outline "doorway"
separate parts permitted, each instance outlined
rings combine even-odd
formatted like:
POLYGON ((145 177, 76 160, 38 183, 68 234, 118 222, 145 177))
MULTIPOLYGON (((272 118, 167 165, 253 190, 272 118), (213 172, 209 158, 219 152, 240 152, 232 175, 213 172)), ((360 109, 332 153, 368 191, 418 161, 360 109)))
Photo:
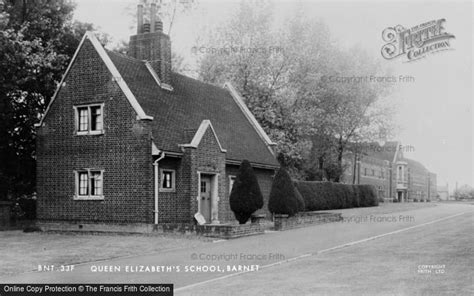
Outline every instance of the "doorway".
POLYGON ((199 208, 202 215, 206 221, 206 223, 211 223, 211 214, 212 198, 211 177, 209 176, 203 175, 202 177, 201 175, 200 188, 200 193, 199 204, 200 202, 199 208))

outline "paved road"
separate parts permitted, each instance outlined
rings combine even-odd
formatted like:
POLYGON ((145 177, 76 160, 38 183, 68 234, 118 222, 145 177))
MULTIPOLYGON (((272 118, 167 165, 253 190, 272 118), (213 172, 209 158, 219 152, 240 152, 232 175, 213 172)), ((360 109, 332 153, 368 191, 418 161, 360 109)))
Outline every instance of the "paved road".
POLYGON ((297 260, 263 269, 257 273, 244 273, 237 276, 225 277, 176 289, 176 295, 241 295, 244 290, 246 295, 420 295, 438 295, 469 296, 474 295, 473 267, 474 263, 474 216, 472 211, 467 213, 418 227, 414 227, 369 240, 364 240, 346 247, 312 253, 311 255, 297 260))
MULTIPOLYGON (((234 240, 218 242, 195 249, 176 250, 158 254, 147 255, 76 265, 72 272, 33 272, 0 279, 1 283, 173 283, 178 293, 201 295, 197 291, 205 291, 210 287, 226 286, 231 280, 248 277, 252 274, 272 282, 272 277, 267 277, 275 271, 280 270, 280 277, 294 279, 290 275, 305 272, 305 266, 323 254, 367 246, 379 250, 378 243, 397 237, 408 244, 416 240, 417 236, 429 233, 426 237, 432 237, 437 231, 424 232, 429 229, 434 230, 443 225, 451 225, 449 229, 455 227, 452 222, 467 216, 471 218, 467 220, 467 228, 472 231, 472 218, 474 211, 474 206, 455 204, 440 204, 435 207, 425 208, 412 211, 382 215, 354 217, 346 217, 344 222, 321 225, 288 231, 269 233, 265 235, 242 238, 234 240), (293 267, 289 273, 287 269, 280 269, 287 265, 293 267), (98 272, 94 270, 103 268, 109 271, 98 272), (259 270, 248 274, 244 272, 257 269, 259 270), (239 267, 241 275, 233 276, 233 274, 239 273, 239 267), (156 271, 150 271, 154 267, 156 271)), ((395 247, 389 244, 384 246, 388 251, 395 247)), ((340 269, 333 269, 331 272, 337 275, 340 269)), ((133 239, 133 237, 124 237, 124 239, 133 239)), ((316 270, 307 270, 309 274, 316 270)), ((381 280, 372 276, 373 280, 381 280)), ((330 281, 326 277, 321 279, 330 281)))

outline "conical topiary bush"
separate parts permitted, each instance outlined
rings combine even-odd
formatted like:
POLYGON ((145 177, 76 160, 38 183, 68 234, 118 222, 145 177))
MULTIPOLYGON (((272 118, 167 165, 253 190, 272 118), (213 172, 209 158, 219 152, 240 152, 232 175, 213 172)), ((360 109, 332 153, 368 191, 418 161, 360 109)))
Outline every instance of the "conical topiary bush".
POLYGON ((294 185, 289 175, 284 168, 280 168, 273 181, 268 206, 269 211, 274 214, 286 214, 290 216, 294 215, 298 212, 299 206, 294 185))
POLYGON ((230 204, 230 207, 240 224, 245 224, 254 212, 263 207, 264 201, 260 189, 257 178, 248 160, 243 160, 239 168, 239 172, 233 185, 229 200, 230 204))

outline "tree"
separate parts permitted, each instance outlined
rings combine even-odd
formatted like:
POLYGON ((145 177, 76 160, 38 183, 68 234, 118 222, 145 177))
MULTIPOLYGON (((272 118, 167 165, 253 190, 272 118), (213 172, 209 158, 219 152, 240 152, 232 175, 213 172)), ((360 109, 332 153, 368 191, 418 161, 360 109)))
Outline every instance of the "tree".
POLYGON ((466 184, 464 184, 454 191, 454 195, 456 200, 469 199, 474 199, 474 188, 466 184))
POLYGON ((272 186, 268 204, 268 208, 271 213, 276 214, 286 214, 290 216, 295 215, 302 207, 304 210, 304 202, 301 195, 298 191, 299 196, 297 196, 296 189, 291 178, 286 170, 282 166, 279 170, 274 179, 272 186), (301 200, 299 201, 299 197, 301 200))
MULTIPOLYGON (((207 46, 203 47, 211 50, 200 59, 199 78, 206 82, 220 85, 230 80, 243 97, 247 105, 268 135, 277 143, 276 151, 278 160, 292 171, 296 173, 302 159, 300 152, 305 148, 299 146, 296 127, 293 122, 291 101, 284 95, 286 81, 289 74, 292 58, 285 53, 282 34, 273 28, 274 14, 271 3, 263 2, 242 1, 238 9, 230 20, 203 38, 201 42, 207 46)), ((202 48, 199 43, 196 48, 202 48)))
POLYGON ((239 172, 234 183, 229 199, 230 207, 240 224, 245 224, 254 212, 262 208, 264 203, 262 194, 261 193, 257 178, 248 160, 243 160, 239 168, 239 172))
POLYGON ((200 64, 200 79, 210 83, 221 84, 226 81, 231 81, 244 98, 247 105, 264 129, 277 144, 276 150, 278 159, 283 166, 287 167, 292 176, 302 179, 312 174, 321 179, 339 180, 343 170, 342 157, 349 143, 361 139, 371 139, 381 134, 380 130, 390 131, 392 110, 387 108, 389 104, 380 100, 388 94, 388 83, 370 81, 366 83, 341 81, 336 79, 342 77, 386 76, 386 71, 362 50, 355 48, 349 50, 341 49, 332 39, 326 26, 305 14, 303 5, 286 19, 275 24, 275 18, 271 3, 256 4, 248 1, 242 1, 239 8, 231 20, 215 30, 207 42, 208 47, 214 49, 203 57, 200 64), (307 165, 309 159, 312 165, 307 165))
POLYGON ((3 17, 0 35, 0 164, 0 199, 6 199, 12 195, 31 194, 35 189, 35 131, 34 124, 38 122, 51 98, 62 75, 80 40, 86 29, 93 29, 92 25, 75 22, 71 22, 72 13, 76 5, 70 1, 6 1, 2 15, 8 14, 7 22, 3 17))

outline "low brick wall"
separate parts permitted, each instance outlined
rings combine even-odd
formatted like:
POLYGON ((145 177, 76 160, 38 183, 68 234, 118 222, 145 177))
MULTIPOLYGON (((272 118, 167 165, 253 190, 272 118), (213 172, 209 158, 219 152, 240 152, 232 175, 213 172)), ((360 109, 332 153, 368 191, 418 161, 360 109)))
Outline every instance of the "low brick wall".
POLYGON ((153 232, 153 225, 149 224, 140 223, 126 224, 117 224, 95 223, 87 223, 64 221, 40 221, 35 224, 44 231, 63 232, 77 232, 100 233, 129 233, 144 234, 153 232))
POLYGON ((275 215, 274 220, 274 230, 284 230, 302 227, 320 224, 340 221, 343 219, 342 214, 338 213, 334 213, 306 212, 296 214, 294 217, 289 217, 286 215, 275 215))
POLYGON ((241 225, 227 224, 214 224, 198 225, 174 223, 154 225, 152 224, 115 224, 93 223, 54 222, 38 222, 37 225, 44 231, 74 232, 97 233, 119 233, 142 234, 152 234, 172 233, 202 235, 202 236, 227 239, 259 234, 263 234, 265 230, 265 226, 259 223, 254 223, 241 225))
POLYGON ((236 238, 246 236, 259 234, 263 234, 265 230, 264 224, 256 223, 252 223, 250 224, 239 225, 235 224, 209 224, 201 225, 179 224, 162 224, 154 226, 154 231, 160 233, 172 233, 195 234, 210 237, 226 239, 236 238))
POLYGON ((11 223, 11 217, 10 212, 11 214, 11 209, 12 203, 10 202, 4 201, 0 201, 0 230, 3 230, 10 229, 11 223))
POLYGON ((201 225, 197 226, 197 230, 198 234, 209 237, 215 237, 219 238, 228 239, 246 236, 259 234, 263 234, 265 230, 262 224, 256 223, 250 223, 252 224, 234 225, 201 225))

